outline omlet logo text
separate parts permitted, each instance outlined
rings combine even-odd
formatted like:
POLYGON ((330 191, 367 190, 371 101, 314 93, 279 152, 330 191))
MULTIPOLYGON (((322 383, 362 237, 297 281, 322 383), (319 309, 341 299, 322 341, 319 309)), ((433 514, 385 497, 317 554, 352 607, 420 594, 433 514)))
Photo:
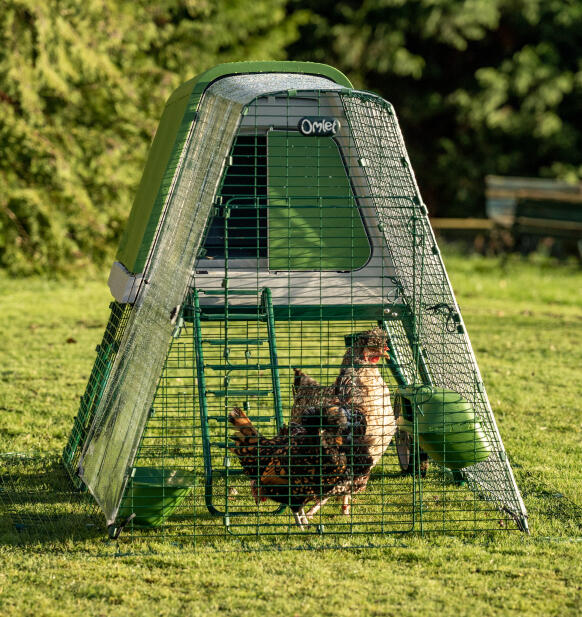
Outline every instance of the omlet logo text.
POLYGON ((341 126, 339 120, 332 117, 302 117, 299 122, 298 127, 301 133, 306 136, 331 136, 336 134, 339 130, 341 126))

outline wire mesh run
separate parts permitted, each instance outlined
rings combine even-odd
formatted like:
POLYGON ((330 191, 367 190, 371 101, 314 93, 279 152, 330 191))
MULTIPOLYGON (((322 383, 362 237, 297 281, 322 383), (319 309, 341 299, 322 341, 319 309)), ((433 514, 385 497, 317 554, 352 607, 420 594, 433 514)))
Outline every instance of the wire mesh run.
MULTIPOLYGON (((432 462, 425 476, 421 469, 421 455, 417 448, 418 463, 405 467, 399 455, 396 439, 387 438, 385 453, 371 471, 365 490, 352 496, 349 512, 343 512, 342 495, 334 496, 309 520, 309 526, 298 527, 289 508, 280 506, 289 500, 262 500, 256 489, 261 477, 258 473, 245 473, 235 452, 227 449, 236 445, 228 416, 235 407, 241 408, 265 438, 263 470, 271 462, 268 438, 284 435, 278 443, 284 451, 272 460, 282 462, 296 476, 307 477, 307 488, 323 499, 326 495, 325 455, 321 443, 317 443, 322 471, 303 461, 303 450, 309 450, 309 442, 297 442, 292 434, 278 428, 267 328, 260 322, 229 325, 228 341, 224 322, 207 321, 202 328, 202 353, 197 356, 204 365, 204 395, 198 388, 195 323, 186 319, 172 345, 135 465, 137 476, 129 487, 122 505, 122 514, 136 513, 126 532, 134 537, 162 535, 201 542, 212 537, 302 536, 306 534, 348 537, 355 543, 369 536, 400 534, 416 530, 460 532, 517 528, 515 521, 451 471, 432 462), (163 475, 180 478, 180 494, 175 498, 172 482, 159 482, 163 475), (201 396, 207 399, 204 414, 199 403, 201 396)), ((337 322, 297 321, 277 324, 276 342, 283 418, 287 421, 294 406, 294 368, 300 369, 322 384, 334 384, 346 352, 346 332, 365 332, 377 326, 374 321, 337 322)), ((399 386, 388 361, 378 369, 385 382, 394 393, 399 386)), ((319 387, 310 385, 316 400, 322 395, 319 387)), ((317 502, 316 498, 306 504, 305 512, 317 502)), ((335 427, 322 423, 324 433, 335 427)), ((196 309, 193 305, 186 305, 187 314, 196 309)), ((256 455, 260 467, 261 450, 256 455)))
MULTIPOLYGON (((208 214, 194 220, 196 250, 189 270, 183 253, 175 256, 168 213, 159 232, 160 245, 153 248, 160 277, 159 293, 173 285, 172 258, 180 261, 180 277, 188 270, 187 291, 179 310, 171 310, 159 330, 172 339, 155 391, 141 379, 133 383, 123 345, 114 381, 106 373, 107 359, 100 350, 94 384, 89 389, 64 459, 71 470, 78 464, 80 448, 89 453, 95 442, 90 427, 99 427, 99 446, 106 452, 112 440, 126 466, 116 465, 114 477, 96 473, 95 479, 107 494, 121 496, 109 502, 108 514, 117 513, 110 532, 133 537, 169 537, 202 542, 216 537, 278 541, 284 538, 331 537, 356 543, 417 531, 460 532, 527 528, 526 515, 416 183, 392 107, 374 95, 339 88, 272 92, 248 99, 236 124, 230 112, 230 145, 208 214), (125 426, 144 426, 135 457, 116 430, 125 426), (137 425, 124 418, 124 396, 131 400, 137 425), (121 405, 108 407, 103 392, 121 405)), ((185 212, 196 211, 197 196, 211 193, 188 153, 205 152, 204 141, 188 147, 175 189, 182 208, 172 222, 187 225, 185 212)), ((127 317, 140 361, 153 371, 145 343, 156 340, 142 327, 164 319, 152 298, 114 309, 127 317)), ((112 316, 114 339, 123 334, 122 318, 112 316)), ((211 107, 197 121, 211 122, 211 107)), ((229 137, 226 130, 219 136, 222 150, 229 137)), ((235 83, 239 95, 245 83, 240 76, 235 83)), ((190 238, 192 231, 181 230, 179 238, 190 238)), ((203 135, 197 124, 191 135, 203 135)), ((209 166, 215 178, 219 164, 209 166)))
POLYGON ((73 426, 67 443, 63 451, 63 464, 76 488, 82 488, 82 483, 77 474, 79 459, 82 447, 86 440, 91 425, 95 417, 97 407, 101 400, 104 388, 109 378, 131 311, 130 305, 114 302, 110 304, 111 314, 101 344, 96 347, 97 356, 83 396, 81 397, 79 411, 74 420, 73 426))

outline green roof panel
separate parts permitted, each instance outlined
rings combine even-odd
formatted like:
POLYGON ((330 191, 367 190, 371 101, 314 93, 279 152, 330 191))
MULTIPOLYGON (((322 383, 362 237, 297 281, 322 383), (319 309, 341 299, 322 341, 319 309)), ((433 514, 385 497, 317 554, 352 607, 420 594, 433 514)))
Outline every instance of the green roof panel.
POLYGON ((179 160, 202 95, 208 86, 219 78, 239 74, 268 73, 296 73, 323 76, 349 89, 353 86, 338 69, 319 63, 283 61, 269 61, 267 62, 241 62, 221 64, 182 84, 169 98, 164 109, 158 129, 150 150, 145 168, 127 224, 121 239, 116 258, 129 272, 136 274, 143 271, 165 202, 172 184, 179 160))

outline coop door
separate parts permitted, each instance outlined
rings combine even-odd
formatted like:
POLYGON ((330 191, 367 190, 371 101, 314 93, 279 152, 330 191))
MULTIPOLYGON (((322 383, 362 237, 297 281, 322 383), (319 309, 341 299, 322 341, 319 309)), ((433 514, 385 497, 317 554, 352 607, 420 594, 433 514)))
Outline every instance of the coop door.
POLYGON ((331 137, 313 137, 285 131, 270 131, 268 135, 268 247, 269 269, 273 271, 351 271, 362 267, 368 262, 371 252, 370 243, 352 189, 339 148, 331 137))

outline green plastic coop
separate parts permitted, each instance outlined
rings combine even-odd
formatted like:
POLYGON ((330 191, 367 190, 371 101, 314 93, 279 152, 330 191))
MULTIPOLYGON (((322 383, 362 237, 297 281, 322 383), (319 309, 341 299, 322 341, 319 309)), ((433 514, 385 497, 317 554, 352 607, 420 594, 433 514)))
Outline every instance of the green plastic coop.
POLYGON ((527 529, 527 517, 415 178, 393 107, 375 94, 356 90, 341 72, 322 64, 294 62, 244 62, 218 66, 179 87, 166 104, 108 284, 115 299, 105 334, 63 457, 74 483, 89 490, 102 510, 112 534, 190 538, 326 536, 347 542, 376 541, 407 532, 527 529), (254 500, 249 483, 229 449, 228 411, 235 405, 242 407, 264 435, 273 436, 287 422, 293 402, 293 368, 300 368, 323 384, 333 383, 351 336, 376 326, 385 329, 391 355, 381 368, 402 428, 373 471, 366 491, 354 497, 350 516, 340 516, 338 503, 328 502, 310 528, 299 530, 285 505, 254 500), (423 457, 431 457, 427 474, 420 463, 423 457))

